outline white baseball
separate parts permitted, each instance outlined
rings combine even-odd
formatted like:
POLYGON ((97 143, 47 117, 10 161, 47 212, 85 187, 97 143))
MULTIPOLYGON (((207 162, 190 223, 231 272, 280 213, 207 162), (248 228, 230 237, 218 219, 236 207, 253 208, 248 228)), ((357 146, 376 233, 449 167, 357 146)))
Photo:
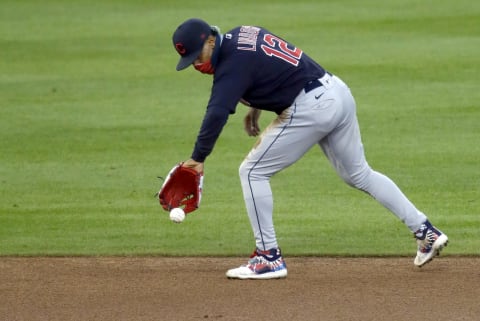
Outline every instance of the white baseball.
POLYGON ((176 223, 182 223, 185 218, 185 212, 180 208, 173 208, 170 212, 170 220, 176 223))

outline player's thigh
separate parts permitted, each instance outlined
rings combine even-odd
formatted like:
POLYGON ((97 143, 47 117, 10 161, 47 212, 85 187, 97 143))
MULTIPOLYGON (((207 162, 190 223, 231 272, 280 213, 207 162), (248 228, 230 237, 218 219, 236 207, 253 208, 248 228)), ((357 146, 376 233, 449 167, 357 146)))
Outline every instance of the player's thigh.
POLYGON ((301 118, 294 118, 294 121, 283 122, 276 120, 263 132, 257 143, 248 154, 241 166, 240 170, 248 171, 249 175, 270 176, 293 164, 298 160, 313 146, 319 141, 313 137, 314 130, 304 124, 300 125, 301 118))
POLYGON ((368 164, 366 160, 358 122, 353 105, 353 111, 350 112, 346 121, 340 126, 334 130, 321 140, 319 144, 322 149, 334 168, 344 181, 351 185, 355 185, 356 176, 362 175, 368 167, 368 164))

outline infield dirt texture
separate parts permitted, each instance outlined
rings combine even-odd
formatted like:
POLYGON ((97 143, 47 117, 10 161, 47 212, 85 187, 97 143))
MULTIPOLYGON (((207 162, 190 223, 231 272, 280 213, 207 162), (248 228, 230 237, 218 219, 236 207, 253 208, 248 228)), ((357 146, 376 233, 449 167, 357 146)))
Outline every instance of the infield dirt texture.
POLYGON ((298 321, 336 320, 367 321, 454 321, 478 321, 480 315, 479 258, 440 258, 421 269, 415 268, 409 258, 288 258, 289 275, 286 279, 262 281, 244 280, 229 280, 224 275, 225 271, 241 262, 240 258, 103 258, 1 258, 0 263, 0 319, 11 321, 37 320, 62 321, 161 321, 217 320, 223 321, 279 320, 298 321))

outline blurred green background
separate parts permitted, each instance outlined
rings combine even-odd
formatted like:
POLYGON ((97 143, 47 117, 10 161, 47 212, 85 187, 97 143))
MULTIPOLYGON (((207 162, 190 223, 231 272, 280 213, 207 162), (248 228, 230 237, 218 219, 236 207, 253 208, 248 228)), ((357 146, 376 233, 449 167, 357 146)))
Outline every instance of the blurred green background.
MULTIPOLYGON (((452 240, 444 255, 480 255, 480 2, 468 0, 448 1, 379 0, 357 1, 223 1, 212 4, 204 1, 51 1, 5 0, 0 5, 0 255, 246 255, 254 249, 254 241, 244 207, 238 175, 238 166, 256 140, 243 133, 242 121, 245 109, 241 104, 230 119, 206 164, 204 193, 201 208, 180 224, 172 224, 154 197, 161 183, 156 176, 164 176, 176 162, 189 158, 208 100, 212 79, 191 69, 179 73, 174 70, 178 57, 172 46, 171 34, 180 23, 191 17, 200 17, 226 31, 238 25, 260 25, 289 40, 349 84, 357 101, 359 119, 369 165, 391 177, 412 201, 452 240)), ((415 255, 415 242, 405 226, 370 197, 345 185, 336 175, 319 149, 314 147, 301 161, 271 179, 275 200, 275 220, 278 239, 285 255, 415 255)), ((275 115, 263 112, 263 128, 275 115)))

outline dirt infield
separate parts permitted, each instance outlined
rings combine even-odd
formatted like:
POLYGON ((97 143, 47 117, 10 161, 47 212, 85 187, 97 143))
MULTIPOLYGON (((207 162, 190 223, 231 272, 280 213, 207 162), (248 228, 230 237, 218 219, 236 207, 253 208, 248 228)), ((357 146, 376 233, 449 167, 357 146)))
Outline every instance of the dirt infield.
POLYGON ((411 258, 287 258, 289 277, 282 280, 253 281, 229 280, 224 274, 227 269, 238 265, 245 260, 238 258, 85 257, 65 258, 20 258, 6 257, 0 258, 0 320, 12 321, 21 320, 100 320, 104 321, 171 320, 354 320, 423 320, 480 320, 480 258, 451 257, 439 257, 422 269, 414 268, 411 258))

